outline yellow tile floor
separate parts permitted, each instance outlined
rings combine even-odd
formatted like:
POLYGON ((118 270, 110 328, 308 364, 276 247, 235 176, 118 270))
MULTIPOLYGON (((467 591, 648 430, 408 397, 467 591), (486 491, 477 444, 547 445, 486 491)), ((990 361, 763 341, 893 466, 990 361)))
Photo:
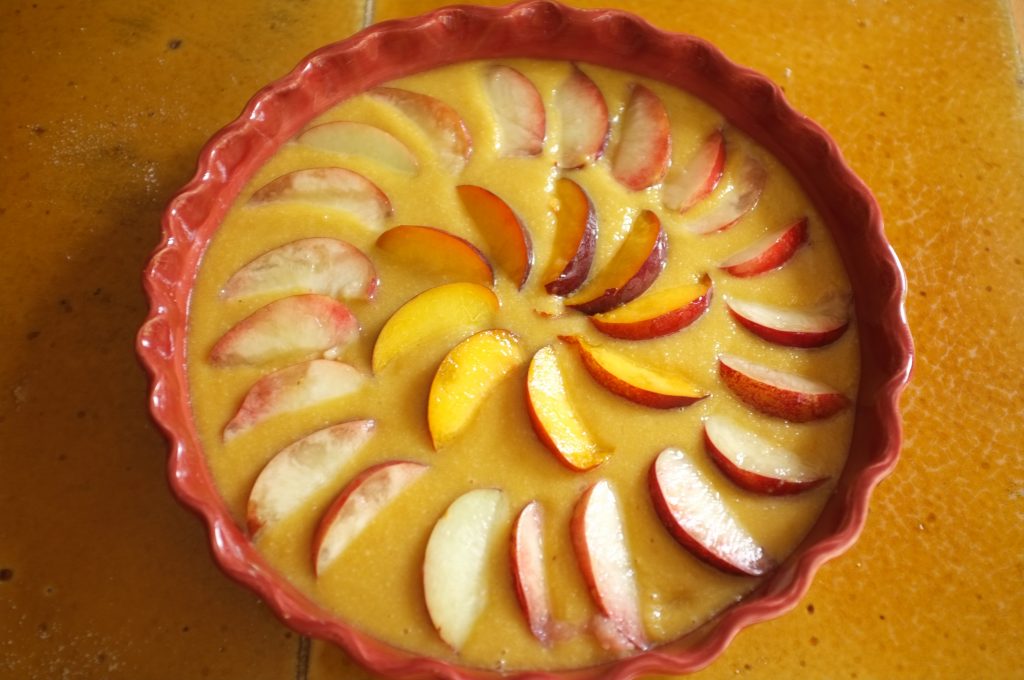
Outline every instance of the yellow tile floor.
MULTIPOLYGON (((157 238, 160 208, 189 177, 201 143, 238 113, 248 96, 320 45, 346 36, 368 21, 411 15, 442 4, 428 0, 282 1, 36 3, 13 0, 0 9, 0 225, 5 242, 0 251, 0 569, 0 678, 242 679, 368 679, 332 647, 299 641, 252 596, 220 574, 210 560, 203 527, 173 501, 164 480, 165 444, 146 416, 144 377, 133 356, 134 333, 146 312, 138 275, 157 238)), ((799 607, 781 619, 746 630, 700 678, 1010 678, 1024 674, 1024 211, 1024 77, 1009 4, 997 0, 715 1, 570 2, 632 9, 661 27, 698 34, 783 85, 792 104, 828 129, 881 202, 890 239, 903 260, 910 284, 908 314, 919 351, 914 379, 904 399, 906 443, 897 473, 878 489, 863 537, 851 552, 824 567, 799 607)))

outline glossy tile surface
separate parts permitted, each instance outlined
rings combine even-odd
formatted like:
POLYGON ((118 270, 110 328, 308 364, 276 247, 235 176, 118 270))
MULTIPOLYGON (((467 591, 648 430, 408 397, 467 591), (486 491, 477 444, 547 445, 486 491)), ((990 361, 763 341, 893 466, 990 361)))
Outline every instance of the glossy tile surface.
MULTIPOLYGON (((121 3, 107 0, 90 4, 9 2, 0 11, 0 225, 5 239, 0 268, 0 509, 0 677, 51 678, 368 678, 335 649, 313 643, 307 665, 299 662, 299 640, 212 565, 203 528, 174 502, 164 481, 165 444, 145 414, 145 378, 133 357, 134 334, 145 313, 138 274, 157 239, 159 212, 174 190, 189 178, 198 149, 211 134, 237 114, 248 97, 316 47, 348 35, 363 23, 363 1, 121 3)), ((783 85, 793 105, 826 127, 882 203, 889 237, 904 263, 910 284, 908 313, 919 351, 915 375, 904 401, 906 444, 898 472, 877 490, 864 536, 851 552, 822 569, 797 611, 743 632, 721 658, 696 677, 918 678, 1011 677, 1024 665, 1024 378, 1024 189, 1024 80, 1005 3, 993 0, 819 2, 815 0, 688 2, 649 1, 570 4, 626 7, 664 28, 695 33, 783 85)), ((421 0, 377 0, 374 20, 408 16, 442 4, 421 0)))

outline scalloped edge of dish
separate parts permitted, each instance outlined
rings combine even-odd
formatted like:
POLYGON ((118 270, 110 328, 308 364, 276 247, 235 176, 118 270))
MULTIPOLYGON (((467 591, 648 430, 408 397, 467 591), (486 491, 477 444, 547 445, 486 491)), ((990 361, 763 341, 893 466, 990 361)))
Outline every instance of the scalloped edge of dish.
POLYGON ((885 237, 880 209, 867 187, 847 166, 835 143, 820 126, 792 109, 778 86, 750 69, 736 65, 711 44, 696 37, 663 31, 622 10, 576 10, 549 0, 534 0, 502 8, 452 6, 410 19, 381 23, 311 54, 290 73, 257 92, 236 120, 212 137, 200 154, 195 175, 170 202, 162 218, 162 240, 144 271, 143 282, 151 310, 137 337, 137 352, 151 379, 150 411, 171 444, 168 471, 173 493, 207 523, 214 558, 225 573, 259 594, 283 622, 300 633, 337 643, 366 668, 396 678, 443 677, 479 680, 511 677, 521 680, 630 680, 647 673, 688 673, 709 665, 744 627, 780 616, 795 607, 810 585, 819 566, 852 546, 865 524, 872 489, 896 466, 902 437, 898 401, 911 373, 913 346, 904 311, 907 280, 885 237), (186 327, 189 299, 201 256, 235 197, 254 171, 303 124, 340 101, 376 85, 406 75, 460 61, 515 57, 559 59, 607 66, 664 82, 700 97, 784 163, 812 199, 836 241, 851 280, 860 327, 862 372, 849 458, 834 493, 810 533, 784 563, 747 596, 681 639, 637 655, 582 669, 502 672, 462 666, 393 647, 349 626, 309 600, 267 565, 231 517, 210 476, 192 419, 186 371, 186 327))

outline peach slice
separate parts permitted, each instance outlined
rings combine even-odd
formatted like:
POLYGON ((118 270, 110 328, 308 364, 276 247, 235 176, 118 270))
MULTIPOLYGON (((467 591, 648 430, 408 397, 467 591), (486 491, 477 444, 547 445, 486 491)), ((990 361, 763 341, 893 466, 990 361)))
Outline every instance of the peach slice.
POLYGON ((471 219, 487 242, 491 257, 520 289, 526 284, 533 262, 533 252, 531 237, 519 218, 506 202, 491 192, 481 187, 473 185, 459 185, 456 190, 471 219))
POLYGON ((399 356, 426 344, 462 338, 490 326, 499 306, 499 300, 490 289, 475 283, 458 282, 435 287, 416 296, 399 308, 386 322, 379 333, 373 350, 372 365, 374 373, 378 373, 399 356))
POLYGON ((250 388, 237 412, 227 424, 223 432, 223 440, 227 442, 269 419, 276 416, 301 410, 354 393, 364 385, 366 376, 349 364, 330 360, 318 359, 283 368, 261 378, 250 388))
POLYGON ((622 116, 619 139, 611 160, 612 175, 624 186, 632 190, 641 190, 660 182, 668 169, 671 152, 671 140, 669 116, 660 98, 645 86, 637 83, 633 85, 630 96, 622 116))
POLYGON ((738 486, 751 492, 769 495, 791 495, 812 489, 824 483, 828 478, 807 466, 796 454, 736 425, 733 421, 719 416, 710 416, 704 422, 704 437, 706 449, 710 457, 724 474, 738 486))
POLYGON ((841 312, 837 309, 805 311, 769 306, 754 302, 735 299, 727 299, 726 304, 732 317, 741 325, 766 341, 785 346, 805 348, 821 347, 833 342, 843 335, 849 324, 849 315, 845 310, 841 312))
POLYGON ((448 444, 467 428, 487 397, 502 379, 526 360, 518 337, 509 331, 501 329, 493 329, 474 334, 453 348, 439 365, 431 386, 428 401, 428 426, 435 450, 439 450, 448 444))
POLYGON ((657 514, 666 528, 676 540, 698 558, 719 570, 738 575, 760 576, 775 568, 775 562, 754 539, 737 521, 718 493, 681 450, 669 448, 661 452, 650 469, 649 480, 650 491, 657 514))
POLYGON ((486 604, 488 596, 488 567, 493 551, 492 546, 506 512, 504 495, 499 489, 475 489, 464 494, 455 500, 436 524, 427 542, 423 568, 424 592, 428 613, 441 638, 457 651, 465 644, 486 604))
POLYGON ((808 239, 807 218, 802 218, 783 230, 769 234, 748 247, 737 252, 722 262, 719 267, 734 276, 744 278, 764 273, 780 267, 790 260, 795 253, 808 239))
POLYGON ((489 101, 497 122, 498 144, 500 155, 506 157, 535 156, 542 152, 546 128, 545 108, 539 92, 532 82, 518 70, 504 65, 496 65, 487 69, 485 81, 489 101))
POLYGON ((684 407, 704 398, 708 395, 686 378, 642 365, 613 350, 591 344, 579 336, 558 336, 564 341, 576 347, 586 369, 597 382, 613 393, 635 403, 650 407, 664 409, 684 407))
POLYGON ((511 545, 511 556, 512 571, 518 600, 534 637, 546 646, 551 643, 554 625, 545 567, 543 533, 543 511, 539 502, 535 500, 528 503, 521 511, 513 527, 511 545))
POLYGON ((419 164, 416 157, 405 144, 386 131, 374 125, 349 121, 333 121, 310 127, 297 136, 296 142, 319 149, 346 155, 366 157, 397 171, 413 175, 418 172, 419 164))
POLYGON ((234 326, 214 345, 210 353, 210 361, 218 366, 255 365, 283 359, 300 359, 318 355, 330 359, 335 358, 359 336, 359 323, 347 306, 327 296, 308 294, 288 297, 269 303, 234 326))
POLYGON ((588 315, 606 312, 622 305, 638 297, 650 287, 664 268, 667 258, 667 238, 657 214, 645 209, 634 220, 630 230, 619 249, 608 264, 564 304, 588 315))
POLYGON ((763 165, 751 156, 745 156, 737 176, 727 188, 719 194, 712 207, 694 218, 686 227, 692 234, 708 234, 724 230, 734 225, 757 205, 767 180, 767 173, 763 165))
POLYGON ((380 513, 427 470, 428 466, 417 462, 401 461, 389 461, 368 468, 351 481, 333 501, 316 528, 312 546, 314 572, 319 578, 330 566, 380 513))
POLYGON ((472 154, 472 139, 463 119, 451 106, 431 96, 402 89, 389 87, 378 87, 368 92, 369 96, 394 106, 421 128, 431 141, 443 164, 454 174, 462 171, 472 154))
POLYGON ((602 463, 610 452, 603 449, 585 427, 569 401, 565 388, 565 383, 553 348, 549 345, 537 351, 531 361, 527 378, 526 393, 528 409, 533 427, 538 437, 558 460, 573 470, 582 471, 591 469, 602 463))
POLYGON ((357 420, 337 424, 317 431, 298 440, 275 454, 258 475, 250 492, 247 504, 247 526, 251 536, 255 536, 264 527, 285 517, 296 510, 320 489, 333 481, 359 450, 363 448, 375 432, 375 422, 371 420, 357 420))
POLYGON ((628 304, 606 313, 590 316, 590 323, 603 334, 620 339, 637 340, 656 338, 674 333, 690 325, 704 314, 710 306, 713 293, 712 280, 705 273, 698 283, 664 290, 640 297, 628 304))
POLYGON ((298 170, 278 177, 257 190, 249 199, 249 205, 257 206, 282 201, 297 201, 321 205, 349 213, 371 230, 379 231, 388 217, 392 214, 392 207, 388 198, 376 185, 362 175, 344 168, 334 167, 323 167, 298 170))
POLYGON ((608 138, 609 126, 608 108, 600 89, 582 70, 573 64, 572 74, 555 90, 554 103, 561 120, 558 154, 558 167, 565 169, 573 169, 582 167, 597 160, 602 154, 608 138))
POLYGON ((362 251, 347 242, 331 238, 315 237, 290 242, 264 253, 241 268, 229 279, 220 292, 221 298, 237 300, 262 295, 280 296, 301 293, 315 293, 337 298, 366 299, 372 297, 378 283, 375 267, 362 251))
POLYGON ((481 251, 468 241, 443 230, 427 226, 401 225, 385 231, 377 240, 376 245, 406 267, 441 276, 454 281, 465 281, 491 287, 494 283, 494 273, 491 265, 481 251))
POLYGON ((793 374, 766 367, 732 355, 722 354, 719 358, 719 373, 723 382, 739 399, 762 413, 796 422, 803 422, 830 417, 847 407, 850 402, 844 394, 827 385, 793 374))
POLYGON ((642 650, 649 646, 642 619, 633 563, 626 539, 618 502, 608 481, 600 480, 585 491, 577 505, 570 525, 574 549, 593 598, 601 612, 614 627, 635 649, 642 650))
POLYGON ((726 157, 725 139, 721 130, 715 130, 708 137, 690 160, 684 165, 677 166, 673 165, 662 186, 662 198, 665 207, 683 213, 711 194, 717 186, 723 174, 726 157))
POLYGON ((563 296, 570 294, 582 284, 588 275, 596 252, 596 243, 598 227, 595 209, 588 195, 577 183, 570 179, 562 178, 556 181, 554 195, 555 233, 551 259, 545 277, 545 289, 549 294, 563 296))

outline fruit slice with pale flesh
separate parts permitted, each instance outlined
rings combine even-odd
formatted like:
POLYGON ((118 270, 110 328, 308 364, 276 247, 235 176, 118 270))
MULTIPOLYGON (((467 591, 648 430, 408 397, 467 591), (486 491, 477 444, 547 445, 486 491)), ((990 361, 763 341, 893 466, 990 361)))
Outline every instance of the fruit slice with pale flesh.
POLYGON ((625 305, 606 313, 591 316, 590 321, 593 326, 606 335, 620 339, 639 340, 659 337, 674 333, 690 325, 704 314, 709 308, 713 293, 711 278, 705 273, 698 283, 664 290, 644 295, 625 305))
POLYGON ((386 322, 379 333, 373 350, 372 363, 373 371, 377 373, 399 356, 424 346, 444 340, 458 340, 490 326, 499 307, 499 300, 489 288, 473 283, 458 282, 435 287, 416 296, 399 308, 386 322))
POLYGON ((618 142, 611 159, 612 174, 621 184, 632 190, 642 190, 661 181, 668 168, 671 151, 671 140, 669 116, 660 98, 644 85, 634 84, 623 114, 618 142))
POLYGON ((648 481, 653 502, 659 518, 672 536, 695 556, 719 570, 738 575, 760 576, 774 568, 775 562, 738 522, 717 491, 681 450, 669 448, 660 453, 651 467, 648 481))
POLYGON ((348 121, 334 121, 317 125, 309 128, 297 136, 296 141, 301 144, 323 150, 353 156, 360 156, 368 158, 400 172, 414 175, 418 172, 419 162, 407 146, 385 130, 370 124, 348 121))
POLYGON ((588 194, 572 179, 561 178, 555 182, 554 202, 555 230, 551 259, 545 277, 545 289, 550 295, 567 296, 582 285, 589 273, 596 251, 596 242, 598 229, 596 212, 588 194))
POLYGON ((393 211, 388 197, 373 183, 361 175, 348 169, 336 167, 323 167, 298 170, 276 178, 256 191, 249 199, 249 205, 262 205, 284 201, 297 201, 329 207, 349 213, 371 230, 379 231, 393 211))
POLYGON ((428 426, 435 450, 439 450, 448 444, 467 428, 481 407, 484 400, 506 376, 526 360, 518 337, 509 331, 501 329, 493 329, 474 334, 453 348, 439 365, 431 386, 428 402, 428 426))
POLYGON ((582 496, 575 509, 571 525, 572 541, 580 566, 593 598, 600 611, 633 648, 641 650, 649 646, 641 616, 638 591, 632 557, 628 547, 618 503, 610 484, 604 479, 593 484, 582 496))
POLYGON ((539 502, 534 500, 527 504, 520 513, 513 527, 511 545, 511 556, 512 571, 518 600, 534 637, 547 647, 552 641, 554 624, 546 574, 543 532, 543 511, 539 502))
POLYGON ((601 447, 584 425, 569 400, 565 388, 565 382, 552 346, 546 346, 536 352, 529 367, 527 379, 527 405, 533 427, 538 437, 557 458, 571 469, 579 471, 588 470, 602 463, 611 452, 601 447))
POLYGON ((374 420, 358 420, 338 424, 317 431, 295 442, 278 452, 264 467, 257 477, 249 495, 247 506, 247 525, 250 535, 255 536, 262 528, 287 516, 296 510, 319 490, 333 481, 355 455, 373 436, 375 429, 374 420))
POLYGON ((708 210, 702 212, 685 225, 691 233, 702 234, 709 234, 727 229, 736 223, 757 205, 767 180, 767 173, 763 165, 751 156, 746 156, 736 176, 726 189, 710 199, 712 203, 708 210))
POLYGON ((455 650, 461 649, 469 637, 488 599, 488 569, 495 537, 506 513, 505 500, 501 491, 496 489, 475 489, 464 494, 454 501, 433 528, 427 544, 423 569, 424 592, 428 613, 441 638, 455 650))
POLYGON ((241 268, 227 282, 219 294, 226 299, 241 299, 261 295, 281 296, 302 293, 315 293, 335 298, 366 299, 372 297, 378 282, 375 267, 362 251, 347 242, 331 238, 315 237, 290 242, 264 253, 241 268))
POLYGON ((321 519, 314 534, 312 552, 315 575, 319 577, 346 549, 378 515, 385 508, 425 473, 429 466, 420 463, 404 461, 390 461, 373 466, 361 473, 347 485, 332 503, 321 519))
POLYGON ((385 231, 377 240, 375 245, 405 267, 456 281, 464 281, 492 287, 495 275, 490 263, 480 250, 468 241, 443 230, 427 226, 401 225, 385 231))
POLYGON ((422 129, 433 145, 443 165, 452 172, 458 173, 464 168, 472 153, 472 139, 462 118, 451 106, 431 96, 402 89, 387 87, 378 87, 368 92, 369 96, 394 106, 422 129))
POLYGON ((283 368, 261 378, 250 388, 237 412, 226 425, 223 434, 223 439, 226 443, 272 417, 298 411, 349 395, 360 389, 366 381, 366 376, 349 364, 330 360, 318 359, 283 368))
POLYGON ((491 258, 510 279, 521 289, 527 281, 533 262, 533 250, 530 235, 517 215, 506 202, 491 192, 481 187, 473 185, 460 185, 456 189, 462 203, 474 224, 486 241, 491 258))
POLYGON ((850 402, 844 394, 827 385, 793 374, 770 368, 732 355, 722 354, 719 358, 719 374, 726 386, 744 403, 765 414, 797 422, 805 422, 829 417, 846 408, 850 402))
POLYGON ((796 454, 736 425, 733 421, 720 416, 710 416, 704 422, 704 439, 708 454, 723 473, 737 485, 752 492, 770 495, 789 495, 809 490, 820 485, 829 478, 808 467, 796 454))
POLYGON ((558 151, 558 166, 564 169, 573 169, 582 167, 597 160, 601 156, 608 138, 609 126, 608 108, 600 89, 584 72, 574 65, 571 75, 555 90, 554 105, 560 116, 560 139, 558 151))
POLYGON ((783 230, 767 235, 749 246, 737 252, 720 263, 719 267, 734 276, 744 278, 764 273, 780 267, 790 260, 795 253, 807 240, 808 235, 806 218, 802 218, 783 230))
POLYGON ((640 364, 617 352, 604 347, 592 345, 579 336, 559 336, 562 340, 576 347, 586 369, 597 382, 613 393, 643 406, 665 409, 683 407, 705 398, 707 394, 685 377, 663 370, 659 370, 640 364))
POLYGON ((717 186, 723 174, 726 157, 726 148, 724 136, 720 129, 712 132, 689 161, 678 166, 673 165, 667 175, 662 187, 662 199, 665 207, 681 212, 686 211, 711 194, 717 186))
POLYGON ((235 325, 215 344, 210 353, 210 361, 218 366, 253 365, 285 359, 295 360, 318 355, 330 359, 335 358, 359 336, 359 323, 347 306, 327 296, 309 294, 287 297, 270 303, 235 325))
POLYGON ((652 211, 644 210, 636 218, 618 250, 609 263, 570 298, 564 304, 588 315, 606 312, 637 298, 651 286, 664 268, 667 258, 667 237, 657 216, 652 211))
POLYGON ((503 64, 488 68, 485 79, 488 98, 496 120, 499 154, 503 157, 535 156, 541 153, 545 137, 546 123, 544 104, 539 93, 533 83, 519 71, 503 64))
POLYGON ((847 312, 837 308, 807 311, 769 306, 754 302, 730 298, 725 301, 732 317, 741 325, 766 341, 785 346, 805 348, 821 347, 833 342, 843 335, 849 324, 849 316, 847 312))

